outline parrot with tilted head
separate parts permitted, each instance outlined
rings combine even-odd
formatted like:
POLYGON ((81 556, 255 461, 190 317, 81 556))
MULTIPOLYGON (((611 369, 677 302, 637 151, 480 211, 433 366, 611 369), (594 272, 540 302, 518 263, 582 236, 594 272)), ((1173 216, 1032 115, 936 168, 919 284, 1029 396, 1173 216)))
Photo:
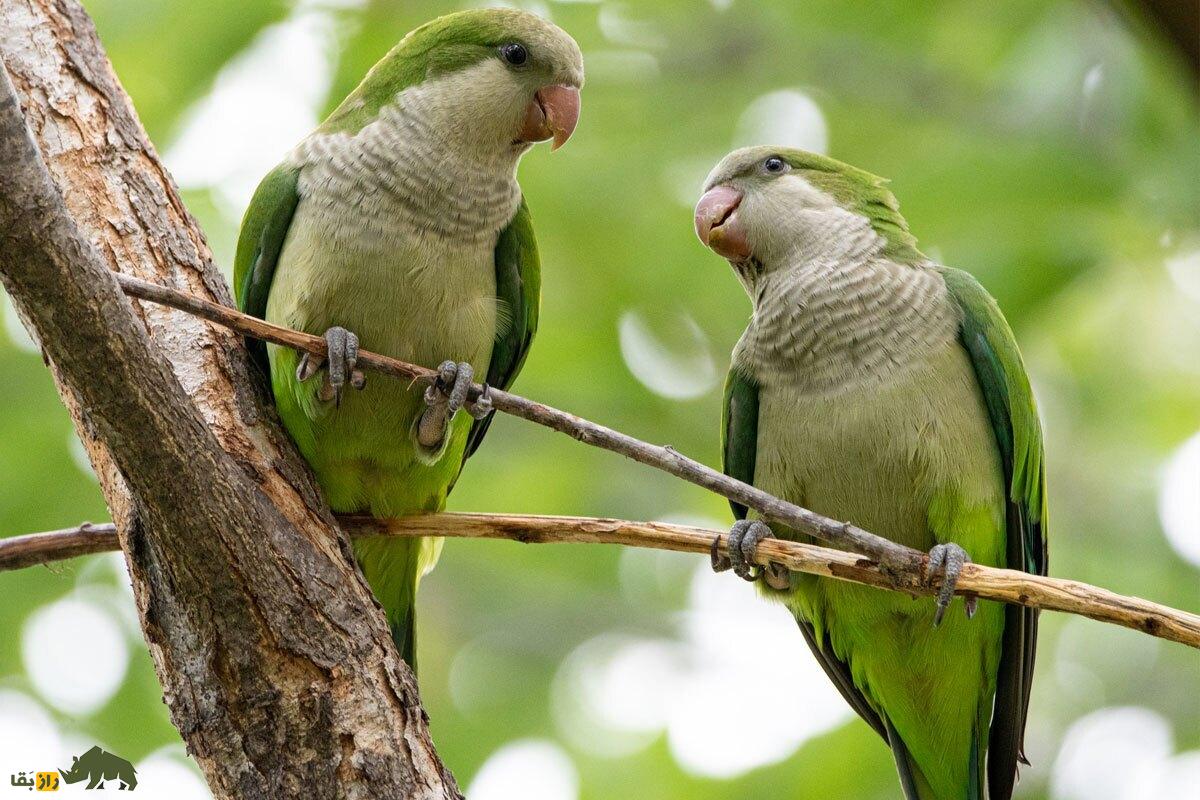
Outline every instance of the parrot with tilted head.
MULTIPOLYGON (((261 182, 243 219, 233 278, 239 306, 249 314, 325 338, 328 358, 301 357, 290 349, 250 342, 253 353, 268 375, 281 420, 313 470, 333 510, 390 517, 440 511, 466 459, 477 449, 493 417, 488 394, 466 401, 473 377, 506 389, 521 369, 537 326, 540 297, 540 264, 531 218, 516 177, 518 162, 535 142, 553 140, 554 150, 568 140, 577 124, 584 73, 581 52, 569 34, 533 14, 500 8, 450 13, 412 31, 372 68, 355 90, 261 182), (438 380, 426 390, 389 378, 366 380, 355 364, 360 343, 372 351, 438 370, 438 380)), ((356 556, 389 621, 397 648, 415 669, 414 608, 417 583, 438 558, 442 540, 374 537, 355 541, 356 556)))
POLYGON ((941 581, 936 602, 753 563, 758 542, 772 536, 811 541, 782 525, 768 525, 736 503, 727 557, 714 551, 714 569, 731 569, 789 607, 816 658, 849 704, 890 745, 907 800, 1009 800, 1022 752, 1036 641, 1037 611, 966 599, 964 615, 945 614, 965 561, 1047 574, 1043 438, 1030 384, 1010 328, 995 302, 969 274, 937 264, 921 253, 884 180, 833 159, 793 149, 759 146, 731 153, 711 172, 696 210, 695 227, 702 242, 729 261, 754 304, 751 320, 733 353, 726 385, 722 436, 726 474, 834 519, 846 520, 898 543, 929 552, 930 577, 941 581))

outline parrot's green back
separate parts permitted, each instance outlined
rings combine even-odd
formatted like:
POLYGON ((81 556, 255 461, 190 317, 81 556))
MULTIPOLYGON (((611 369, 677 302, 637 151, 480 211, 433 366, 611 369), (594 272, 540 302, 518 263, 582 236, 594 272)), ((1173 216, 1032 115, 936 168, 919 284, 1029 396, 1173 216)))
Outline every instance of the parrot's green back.
MULTIPOLYGON (((726 386, 723 443, 726 473, 836 519, 844 519, 921 551, 946 541, 960 544, 976 562, 1045 573, 1041 435, 1027 378, 1010 331, 991 298, 965 272, 938 270, 944 314, 957 320, 958 335, 935 347, 900 379, 877 383, 868 380, 833 393, 797 396, 778 374, 756 372, 737 354, 726 386)), ((1009 798, 1020 750, 1032 668, 1036 612, 982 601, 974 620, 953 612, 935 629, 932 601, 799 574, 784 597, 819 662, 854 710, 890 744, 908 800, 977 800, 1009 798)), ((782 538, 806 539, 792 531, 773 526, 782 538)), ((743 519, 748 510, 734 503, 734 514, 743 519)))
MULTIPOLYGON (((1005 506, 1006 549, 1004 566, 1044 576, 1048 571, 1044 447, 1039 419, 1030 383, 1010 328, 993 298, 966 272, 943 267, 941 271, 950 294, 962 314, 960 339, 970 358, 982 392, 1001 458, 1008 494, 1005 506)), ((989 744, 988 783, 993 798, 1011 795, 1018 762, 1027 763, 1023 751, 1023 739, 1033 675, 1039 610, 1006 604, 1003 647, 989 744)))

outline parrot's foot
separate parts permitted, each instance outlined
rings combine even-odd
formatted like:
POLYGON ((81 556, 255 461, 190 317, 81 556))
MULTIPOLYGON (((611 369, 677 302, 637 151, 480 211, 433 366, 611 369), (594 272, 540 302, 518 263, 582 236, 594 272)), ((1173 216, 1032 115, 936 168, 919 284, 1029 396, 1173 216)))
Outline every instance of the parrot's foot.
MULTIPOLYGON (((953 543, 938 544, 929 551, 925 578, 930 579, 933 575, 941 574, 941 585, 936 599, 935 626, 940 624, 953 598, 958 579, 965 564, 971 561, 963 547, 953 543)), ((973 617, 977 607, 977 598, 968 596, 964 601, 967 618, 973 617)))
POLYGON ((427 407, 418 421, 416 429, 417 440, 421 447, 431 451, 439 450, 444 443, 450 421, 461 407, 475 419, 482 419, 493 411, 490 389, 486 383, 478 398, 473 403, 467 400, 474 376, 473 368, 467 363, 448 360, 439 365, 437 377, 427 389, 424 397, 427 407))
POLYGON ((755 563, 756 553, 759 543, 765 539, 774 538, 772 530, 764 523, 757 520, 739 520, 732 527, 728 536, 728 556, 721 555, 718 550, 719 539, 713 540, 710 556, 714 571, 719 572, 731 569, 742 579, 753 582, 762 579, 771 588, 782 591, 790 588, 790 572, 785 566, 775 563, 762 567, 755 563))
POLYGON ((324 402, 332 400, 339 406, 345 385, 349 383, 354 389, 362 389, 365 385, 365 374, 356 368, 359 348, 358 336, 344 328, 336 326, 328 329, 324 335, 328 353, 326 357, 305 353, 302 357, 296 372, 297 379, 301 382, 306 381, 318 372, 323 365, 327 365, 325 380, 317 396, 324 402))

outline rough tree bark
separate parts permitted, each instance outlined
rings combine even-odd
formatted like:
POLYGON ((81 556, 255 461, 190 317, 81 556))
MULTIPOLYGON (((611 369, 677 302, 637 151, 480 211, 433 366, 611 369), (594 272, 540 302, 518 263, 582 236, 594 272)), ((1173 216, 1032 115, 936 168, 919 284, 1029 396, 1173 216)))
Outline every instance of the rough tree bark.
POLYGON ((412 677, 392 647, 386 626, 305 466, 282 435, 250 376, 246 354, 237 336, 174 310, 126 301, 109 270, 118 270, 228 304, 228 291, 198 229, 149 143, 103 52, 90 19, 75 0, 0 0, 0 241, 0 276, 44 353, 102 484, 129 566, 142 625, 171 716, 218 798, 339 797, 457 798, 460 792, 434 751, 412 677))

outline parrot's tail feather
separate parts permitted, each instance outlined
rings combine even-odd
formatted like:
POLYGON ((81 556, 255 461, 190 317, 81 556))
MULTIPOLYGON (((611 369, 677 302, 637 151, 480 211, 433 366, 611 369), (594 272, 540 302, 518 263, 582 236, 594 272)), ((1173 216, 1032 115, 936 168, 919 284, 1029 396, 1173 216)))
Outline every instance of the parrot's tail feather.
POLYGON ((415 598, 420 574, 423 540, 392 537, 366 537, 354 540, 354 549, 361 568, 376 597, 384 609, 396 648, 415 674, 416 669, 415 598))
POLYGON ((907 748, 896 730, 889 721, 885 721, 888 744, 892 750, 905 800, 932 800, 932 795, 922 796, 918 790, 917 782, 918 770, 912 761, 907 748))
POLYGON ((885 720, 888 743, 892 750, 905 800, 960 800, 986 800, 982 778, 983 773, 979 751, 978 736, 973 742, 971 750, 971 763, 969 771, 969 784, 964 795, 957 795, 953 798, 942 798, 935 793, 914 761, 907 747, 890 721, 885 720))
POLYGON ((416 649, 415 602, 410 602, 406 613, 402 619, 394 621, 388 620, 393 640, 397 649, 416 677, 417 671, 416 649))
POLYGON ((985 800, 985 791, 983 785, 983 772, 980 755, 979 737, 977 734, 972 741, 970 769, 969 773, 968 800, 985 800))

